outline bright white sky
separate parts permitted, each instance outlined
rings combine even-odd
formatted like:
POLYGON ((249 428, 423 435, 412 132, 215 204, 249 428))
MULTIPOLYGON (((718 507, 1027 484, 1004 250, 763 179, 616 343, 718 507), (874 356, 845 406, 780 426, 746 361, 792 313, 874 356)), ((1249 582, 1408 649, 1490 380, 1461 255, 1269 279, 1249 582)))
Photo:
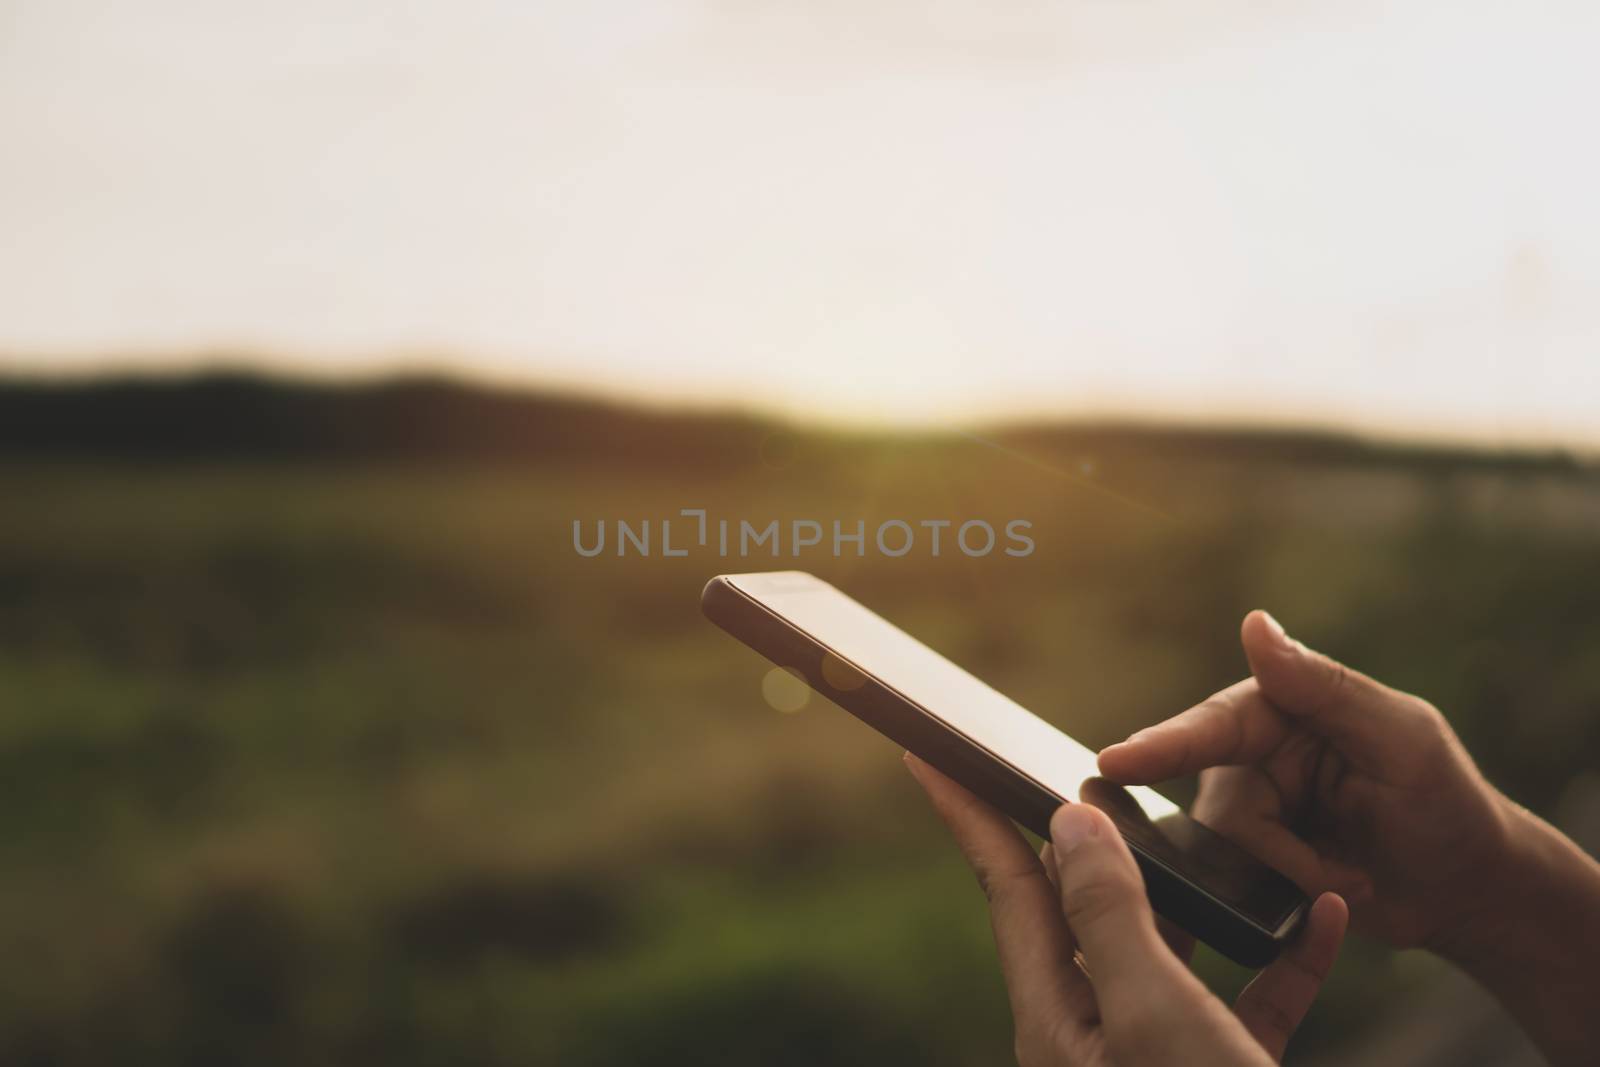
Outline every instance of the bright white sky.
POLYGON ((551 2, 300 0, 238 5, 192 0, 0 0, 0 349, 11 366, 71 368, 192 361, 201 351, 247 350, 274 364, 343 374, 422 362, 500 378, 575 383, 663 399, 734 400, 822 417, 940 419, 1018 412, 1112 412, 1313 422, 1479 439, 1600 443, 1600 6, 1588 1, 1261 3, 1250 0, 575 0, 551 2))

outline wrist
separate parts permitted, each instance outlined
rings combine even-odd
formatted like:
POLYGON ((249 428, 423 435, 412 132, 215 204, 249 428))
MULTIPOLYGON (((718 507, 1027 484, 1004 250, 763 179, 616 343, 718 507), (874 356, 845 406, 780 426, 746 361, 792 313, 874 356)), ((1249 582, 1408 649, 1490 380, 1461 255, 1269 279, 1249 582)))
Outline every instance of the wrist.
POLYGON ((1590 1019, 1588 1005, 1600 1000, 1600 983, 1593 962, 1600 954, 1600 865, 1548 823, 1496 793, 1502 838, 1493 871, 1484 871, 1485 889, 1472 916, 1432 948, 1468 973, 1500 1000, 1554 1063, 1582 1062, 1600 1037, 1600 1025, 1590 1019))
POLYGON ((1473 903, 1463 916, 1428 947, 1470 972, 1481 966, 1503 968, 1544 947, 1572 947, 1574 930, 1590 925, 1580 920, 1600 913, 1600 868, 1558 830, 1496 791, 1494 795, 1494 819, 1484 832, 1493 835, 1483 870, 1475 873, 1479 885, 1469 893, 1473 903))

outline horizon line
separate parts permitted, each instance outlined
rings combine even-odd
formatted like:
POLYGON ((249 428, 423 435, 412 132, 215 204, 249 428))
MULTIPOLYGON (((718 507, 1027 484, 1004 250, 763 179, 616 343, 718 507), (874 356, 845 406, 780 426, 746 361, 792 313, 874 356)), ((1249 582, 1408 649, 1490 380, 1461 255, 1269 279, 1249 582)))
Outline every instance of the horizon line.
POLYGON ((776 421, 798 429, 840 433, 931 434, 964 435, 1066 426, 1335 439, 1382 447, 1508 455, 1561 455, 1586 463, 1600 462, 1600 431, 1578 440, 1542 433, 1514 434, 1477 432, 1439 420, 1432 426, 1400 426, 1386 419, 1342 419, 1301 414, 1265 415, 1220 407, 1205 411, 1153 404, 1102 403, 1019 406, 1007 411, 1002 404, 964 414, 873 414, 841 409, 830 412, 783 402, 739 399, 710 390, 701 395, 622 385, 579 375, 532 371, 496 371, 446 356, 401 353, 367 366, 323 367, 310 358, 211 348, 195 350, 185 355, 140 353, 50 365, 50 356, 28 356, 0 350, 0 385, 19 383, 80 388, 117 381, 183 382, 228 377, 315 388, 368 388, 403 382, 428 382, 507 395, 521 394, 688 416, 724 416, 776 421))

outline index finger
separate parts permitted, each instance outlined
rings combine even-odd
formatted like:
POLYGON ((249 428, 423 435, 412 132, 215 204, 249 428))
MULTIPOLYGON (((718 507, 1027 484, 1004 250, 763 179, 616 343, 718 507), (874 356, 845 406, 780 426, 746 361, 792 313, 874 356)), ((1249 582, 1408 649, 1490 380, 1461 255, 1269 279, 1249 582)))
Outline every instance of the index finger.
POLYGON ((1107 747, 1099 755, 1099 768, 1106 777, 1123 784, 1146 784, 1195 773, 1208 767, 1252 763, 1267 757, 1284 739, 1289 731, 1282 714, 1265 699, 1255 678, 1248 678, 1220 691, 1199 704, 1162 723, 1137 732, 1127 740, 1107 747))
POLYGON ((1072 1027, 1074 1039, 1081 1037, 1099 1015, 1093 991, 1074 957, 1077 947, 1064 919, 1057 894, 1038 857, 1010 820, 948 777, 908 752, 904 761, 951 832, 988 898, 993 932, 1018 1032, 1050 1033, 1063 1022, 1072 1027))

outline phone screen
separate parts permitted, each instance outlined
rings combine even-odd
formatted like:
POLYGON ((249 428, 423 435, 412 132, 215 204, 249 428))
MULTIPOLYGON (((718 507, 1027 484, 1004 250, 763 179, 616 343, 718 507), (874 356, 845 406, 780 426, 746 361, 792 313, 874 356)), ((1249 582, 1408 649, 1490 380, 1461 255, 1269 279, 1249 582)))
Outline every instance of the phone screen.
POLYGON ((1275 929, 1300 904, 1298 893, 1280 877, 1185 815, 1175 803, 1147 786, 1122 787, 1099 776, 1094 752, 827 583, 801 571, 762 574, 726 576, 729 583, 829 650, 822 669, 827 674, 834 656, 841 675, 853 671, 875 679, 1058 797, 1092 804, 1110 814, 1121 832, 1153 858, 1268 930, 1275 929))

